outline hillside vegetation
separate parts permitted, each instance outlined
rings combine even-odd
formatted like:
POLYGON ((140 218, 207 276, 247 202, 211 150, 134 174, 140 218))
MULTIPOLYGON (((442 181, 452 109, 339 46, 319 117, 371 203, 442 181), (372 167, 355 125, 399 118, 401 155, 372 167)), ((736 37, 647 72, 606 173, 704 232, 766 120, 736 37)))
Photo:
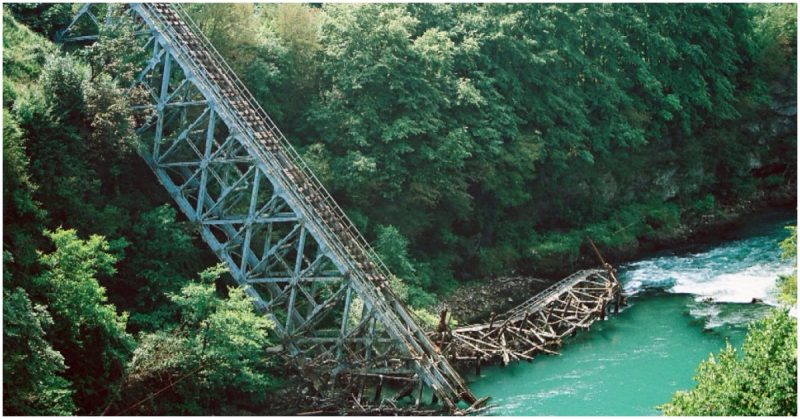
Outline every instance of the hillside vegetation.
MULTIPOLYGON (((634 253, 640 244, 685 233, 686 226, 735 206, 796 191, 796 5, 628 5, 423 4, 341 5, 190 5, 186 6, 202 28, 404 284, 409 304, 423 310, 460 283, 513 272, 555 277, 592 261, 584 239, 590 235, 610 256, 634 253)), ((254 314, 244 293, 232 289, 224 271, 136 153, 129 98, 115 77, 131 64, 129 45, 109 37, 87 49, 66 52, 50 41, 73 17, 73 4, 5 4, 3 9, 3 155, 3 359, 4 414, 217 414, 268 413, 268 391, 280 384, 266 348, 273 339, 270 324, 254 314)))
POLYGON ((368 237, 408 248, 409 264, 399 260, 390 266, 420 289, 443 290, 454 281, 517 271, 558 276, 594 260, 584 242, 589 235, 613 256, 636 248, 638 243, 679 232, 686 223, 792 183, 795 176, 795 6, 697 5, 397 5, 255 6, 236 7, 194 6, 196 20, 295 144, 368 237))

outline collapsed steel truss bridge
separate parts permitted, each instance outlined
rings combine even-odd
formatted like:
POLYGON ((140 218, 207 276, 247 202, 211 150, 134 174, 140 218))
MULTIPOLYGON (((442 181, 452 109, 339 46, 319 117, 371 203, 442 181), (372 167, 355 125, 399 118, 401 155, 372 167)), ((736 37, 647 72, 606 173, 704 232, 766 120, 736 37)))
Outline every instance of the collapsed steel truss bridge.
POLYGON ((175 4, 131 3, 125 13, 112 13, 112 7, 100 4, 86 4, 60 36, 61 43, 96 41, 102 24, 131 24, 143 49, 152 51, 132 87, 146 90, 149 102, 138 106, 149 111, 149 117, 139 118, 137 131, 143 146, 139 152, 189 220, 200 226, 201 235, 236 280, 254 300, 258 309, 271 318, 284 347, 320 389, 360 386, 371 376, 413 378, 421 389, 426 384, 448 408, 455 411, 460 400, 472 405, 476 400, 461 378, 418 326, 409 311, 388 286, 392 276, 362 236, 276 126, 183 9, 175 4))
POLYGON ((588 324, 588 316, 604 310, 607 303, 618 295, 618 282, 595 271, 568 278, 528 304, 486 325, 475 325, 446 332, 447 338, 435 344, 440 335, 428 336, 389 286, 393 277, 372 248, 186 12, 176 3, 133 3, 122 6, 84 4, 68 27, 59 34, 59 42, 80 45, 97 41, 103 28, 126 25, 149 58, 142 62, 131 88, 144 93, 143 103, 134 103, 140 154, 190 222, 197 225, 205 242, 226 266, 235 280, 252 298, 257 309, 272 320, 283 348, 320 392, 344 391, 361 395, 366 386, 377 385, 375 399, 379 398, 382 382, 396 380, 404 386, 397 395, 416 394, 417 405, 426 386, 451 412, 480 403, 448 360, 528 359, 533 352, 548 352, 545 337, 562 336, 588 324))

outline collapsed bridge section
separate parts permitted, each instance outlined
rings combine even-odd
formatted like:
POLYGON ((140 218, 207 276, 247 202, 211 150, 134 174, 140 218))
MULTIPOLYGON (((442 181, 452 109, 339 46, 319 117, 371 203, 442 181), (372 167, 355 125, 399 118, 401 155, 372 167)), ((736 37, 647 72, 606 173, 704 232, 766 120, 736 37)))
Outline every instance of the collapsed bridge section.
POLYGON ((625 304, 620 284, 613 270, 607 265, 608 269, 600 269, 579 271, 554 284, 532 298, 501 315, 490 317, 489 322, 450 329, 442 322, 437 333, 431 338, 438 342, 442 353, 453 362, 463 365, 473 363, 478 371, 481 364, 499 362, 504 365, 517 360, 531 360, 538 354, 556 354, 565 337, 589 328, 594 321, 605 319, 608 310, 618 311, 621 305, 625 304))

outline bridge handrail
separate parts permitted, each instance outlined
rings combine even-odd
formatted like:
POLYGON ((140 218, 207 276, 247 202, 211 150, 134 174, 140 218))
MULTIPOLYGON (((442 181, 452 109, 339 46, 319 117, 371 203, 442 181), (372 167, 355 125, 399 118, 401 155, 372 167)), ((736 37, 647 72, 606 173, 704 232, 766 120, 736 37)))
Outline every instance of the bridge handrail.
POLYGON ((592 269, 590 270, 584 270, 576 272, 560 280, 539 293, 537 295, 508 311, 510 319, 521 312, 529 311, 532 308, 540 304, 545 303, 551 298, 559 294, 561 290, 571 288, 574 284, 579 282, 592 275, 604 272, 602 269, 592 269))
MULTIPOLYGON (((524 316, 526 312, 530 312, 535 308, 540 308, 548 303, 553 299, 559 296, 564 289, 570 288, 579 282, 592 275, 605 272, 600 269, 591 269, 576 272, 562 279, 551 285, 531 298, 516 306, 495 319, 495 322, 512 320, 524 316)), ((488 324, 464 326, 453 330, 454 332, 465 331, 483 327, 488 327, 488 324)))

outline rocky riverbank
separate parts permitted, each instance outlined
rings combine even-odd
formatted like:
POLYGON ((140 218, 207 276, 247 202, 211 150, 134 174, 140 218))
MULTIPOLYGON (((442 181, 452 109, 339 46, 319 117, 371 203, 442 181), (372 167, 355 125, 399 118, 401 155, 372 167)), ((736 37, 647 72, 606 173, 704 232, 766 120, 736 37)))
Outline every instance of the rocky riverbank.
MULTIPOLYGON (((636 245, 617 253, 606 253, 607 258, 614 264, 645 258, 656 252, 683 247, 689 245, 704 245, 727 239, 728 232, 732 231, 748 222, 755 216, 764 212, 787 210, 797 210, 797 185, 793 183, 768 191, 760 191, 750 197, 728 205, 723 205, 713 213, 695 218, 684 219, 680 226, 666 234, 647 240, 642 240, 636 245)), ((589 266, 593 266, 595 262, 585 256, 589 266)))

